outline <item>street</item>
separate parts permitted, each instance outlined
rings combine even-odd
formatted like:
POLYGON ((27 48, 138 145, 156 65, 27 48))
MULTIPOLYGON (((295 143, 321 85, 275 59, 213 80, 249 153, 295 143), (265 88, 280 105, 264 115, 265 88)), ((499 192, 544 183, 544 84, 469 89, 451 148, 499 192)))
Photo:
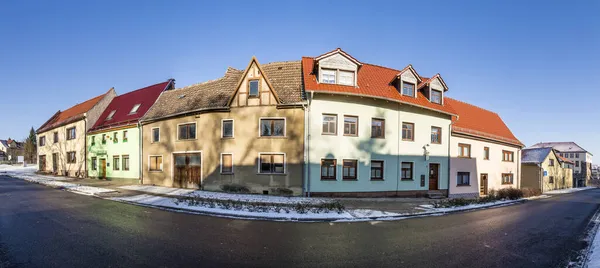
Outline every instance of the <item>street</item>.
POLYGON ((250 221, 185 214, 131 205, 65 192, 7 177, 0 177, 0 267, 240 267, 512 267, 565 267, 574 253, 586 245, 580 241, 587 223, 600 204, 600 188, 498 208, 439 216, 384 222, 330 223, 301 223, 250 221))

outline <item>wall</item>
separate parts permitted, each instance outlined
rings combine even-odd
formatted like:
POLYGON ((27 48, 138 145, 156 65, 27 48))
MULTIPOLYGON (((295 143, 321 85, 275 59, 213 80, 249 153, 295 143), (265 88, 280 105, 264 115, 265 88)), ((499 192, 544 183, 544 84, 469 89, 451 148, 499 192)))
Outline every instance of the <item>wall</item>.
POLYGON ((90 110, 86 112, 87 127, 86 132, 90 129, 92 128, 104 111, 115 97, 116 97, 116 93, 114 89, 115 88, 111 88, 100 101, 95 104, 90 110))
POLYGON ((451 159, 450 184, 450 195, 454 196, 471 197, 479 197, 480 181, 481 174, 488 174, 488 190, 510 187, 519 188, 520 174, 519 168, 520 164, 520 148, 460 136, 453 134, 450 139, 451 143, 450 151, 451 159), (457 172, 470 172, 470 185, 466 186, 457 186, 457 172), (471 158, 459 158, 459 143, 467 144, 471 144, 471 158), (502 161, 502 150, 514 152, 514 162, 506 162, 502 161), (502 173, 513 173, 513 184, 502 184, 502 173), (484 147, 489 147, 489 160, 484 160, 484 147))
POLYGON ((521 188, 527 188, 532 189, 541 190, 540 177, 541 179, 541 168, 536 164, 522 164, 521 169, 522 167, 521 174, 522 181, 521 184, 521 188))
POLYGON ((111 130, 89 134, 87 135, 88 161, 88 176, 96 178, 100 173, 100 160, 105 158, 107 163, 106 172, 106 178, 115 178, 140 179, 140 132, 138 127, 130 127, 125 129, 111 130), (129 171, 122 170, 123 155, 129 155, 129 171), (113 156, 119 156, 119 170, 114 170, 113 156), (92 170, 92 157, 96 157, 97 170, 92 170), (127 131, 128 140, 123 142, 123 131, 127 131), (117 132, 118 140, 116 144, 112 138, 115 132, 117 132), (102 134, 107 135, 106 144, 102 144, 102 134), (92 137, 95 137, 95 145, 91 144, 92 137))
POLYGON ((163 186, 173 186, 173 152, 202 152, 202 187, 207 190, 220 190, 222 185, 231 184, 241 184, 249 187, 252 192, 259 193, 266 191, 272 192, 277 188, 287 188, 293 190, 295 195, 301 195, 304 137, 304 111, 300 108, 278 109, 274 106, 233 107, 229 112, 213 112, 187 116, 155 122, 143 125, 143 136, 142 179, 144 184, 155 184, 163 186), (286 154, 285 174, 279 175, 270 175, 258 174, 258 157, 260 152, 281 152, 286 154), (285 137, 259 137, 259 121, 260 117, 280 117, 286 119, 285 137), (189 141, 177 141, 177 124, 195 122, 197 126, 197 139, 189 141), (232 153, 234 175, 220 174, 220 153, 232 153), (221 138, 221 125, 222 119, 234 119, 234 138, 221 138), (149 172, 149 155, 161 155, 163 159, 163 171, 149 172), (160 127, 160 142, 151 143, 151 130, 155 127, 160 127))
POLYGON ((309 140, 309 168, 310 192, 316 195, 327 193, 341 193, 380 192, 385 195, 395 194, 382 192, 404 191, 409 192, 428 190, 428 163, 440 163, 439 182, 439 189, 447 189, 448 153, 448 147, 450 116, 415 107, 382 100, 376 100, 369 98, 323 94, 316 94, 310 104, 309 140), (337 181, 322 181, 320 175, 321 162, 322 158, 337 159, 337 181), (358 160, 357 180, 349 181, 342 180, 342 159, 358 160), (337 114, 337 135, 322 135, 323 114, 337 114), (343 136, 344 115, 358 116, 358 136, 343 136), (370 179, 370 160, 384 160, 384 181, 374 181, 370 179), (371 138, 371 118, 385 118, 385 138, 371 138), (400 162, 414 162, 413 181, 400 181, 400 162), (415 124, 414 141, 401 141, 401 125, 403 121, 415 124), (431 126, 442 127, 442 144, 430 144, 431 126), (423 146, 429 144, 429 160, 425 160, 423 146), (425 175, 425 185, 421 186, 420 175, 425 175))
POLYGON ((52 129, 42 133, 37 133, 38 147, 37 156, 46 155, 46 169, 39 171, 49 172, 53 172, 52 157, 52 153, 57 153, 58 159, 58 167, 57 174, 65 176, 67 171, 69 176, 75 176, 78 171, 81 177, 85 177, 85 162, 86 154, 85 149, 86 125, 85 120, 79 120, 79 121, 52 129), (66 130, 74 126, 76 127, 76 138, 72 140, 66 140, 66 130), (71 151, 76 151, 76 163, 67 163, 67 152, 71 151), (39 146, 39 137, 46 136, 46 142, 45 146, 39 146), (53 132, 58 132, 59 142, 54 144, 53 136, 53 132))
POLYGON ((544 171, 546 171, 546 176, 543 176, 542 188, 543 186, 542 192, 559 189, 572 188, 572 170, 563 168, 559 163, 558 159, 554 153, 550 153, 541 165, 544 171), (553 166, 550 166, 550 160, 553 160, 554 164, 553 166), (554 177, 552 184, 550 181, 550 176, 554 177))

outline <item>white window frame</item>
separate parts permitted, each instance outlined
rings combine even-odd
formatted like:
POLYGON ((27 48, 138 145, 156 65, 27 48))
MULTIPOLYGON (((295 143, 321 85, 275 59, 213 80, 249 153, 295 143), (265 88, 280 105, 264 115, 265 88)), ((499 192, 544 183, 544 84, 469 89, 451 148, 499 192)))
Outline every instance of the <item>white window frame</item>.
POLYGON ((336 76, 336 80, 337 84, 341 85, 350 86, 354 86, 355 84, 356 78, 355 80, 356 72, 354 71, 344 70, 338 69, 337 72, 336 76), (350 84, 342 83, 340 77, 341 79, 341 75, 343 72, 352 74, 352 80, 350 84))
POLYGON ((113 119, 114 116, 117 110, 112 110, 108 115, 105 120, 106 121, 113 119))
POLYGON ((320 77, 320 83, 327 84, 337 84, 338 80, 337 69, 321 68, 320 77), (323 78, 325 70, 326 71, 332 71, 334 76, 333 79, 334 79, 333 83, 328 83, 324 82, 324 78, 323 78))
POLYGON ((136 103, 130 111, 129 114, 136 114, 141 106, 141 103, 138 103, 137 105, 136 103))
MULTIPOLYGON (((337 136, 338 124, 338 115, 336 114, 330 114, 324 113, 322 114, 321 133, 323 135, 328 135, 337 136), (334 132, 332 133, 327 132, 323 132, 323 123, 325 122, 324 118, 328 116, 333 117, 335 117, 335 123, 334 132)), ((328 127, 329 129, 329 126, 328 127)))
POLYGON ((179 141, 187 141, 196 140, 198 138, 198 134, 197 129, 198 125, 197 122, 193 121, 189 122, 188 122, 177 124, 177 135, 176 140, 179 141), (192 139, 179 139, 179 127, 182 125, 186 125, 189 124, 194 124, 195 128, 195 137, 192 139))
POLYGON ((161 136, 160 127, 155 127, 151 128, 151 143, 156 143, 160 142, 161 138, 161 136), (154 134, 154 129, 158 129, 158 140, 156 141, 154 141, 154 137, 153 132, 154 134))
POLYGON ((234 153, 221 153, 220 156, 220 174, 224 174, 228 175, 230 174, 234 174, 234 153), (224 173, 223 170, 223 155, 231 155, 231 172, 224 173))
POLYGON ((282 152, 260 152, 258 153, 257 170, 257 174, 264 175, 287 175, 287 157, 286 153, 282 152), (261 156, 264 154, 271 155, 280 154, 278 155, 283 155, 283 165, 284 169, 283 173, 261 173, 261 169, 260 171, 261 165, 261 156))
POLYGON ((164 172, 164 156, 162 155, 148 155, 148 172, 164 172), (162 161, 161 165, 160 170, 151 170, 151 163, 150 161, 151 157, 157 157, 160 156, 162 160, 162 161))
POLYGON ((417 96, 417 91, 416 87, 417 87, 416 83, 414 83, 407 81, 401 80, 401 89, 400 91, 402 96, 404 96, 416 98, 417 96), (404 84, 409 84, 413 85, 413 96, 408 95, 404 94, 404 84))
POLYGON ((265 138, 286 138, 287 136, 287 118, 285 117, 259 117, 258 122, 258 137, 265 138), (265 120, 274 119, 283 119, 284 121, 284 131, 283 136, 262 136, 261 121, 267 119, 265 120))
POLYGON ((221 138, 234 138, 235 136, 235 123, 234 119, 222 119, 221 122, 221 138), (224 122, 227 121, 231 121, 232 123, 232 136, 230 137, 224 137, 224 122))

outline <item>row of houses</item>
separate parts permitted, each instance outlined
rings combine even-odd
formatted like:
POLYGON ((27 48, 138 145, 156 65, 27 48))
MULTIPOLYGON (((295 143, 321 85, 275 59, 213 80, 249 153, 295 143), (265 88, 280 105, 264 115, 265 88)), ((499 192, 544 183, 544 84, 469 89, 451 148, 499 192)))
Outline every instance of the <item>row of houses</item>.
POLYGON ((253 57, 243 71, 229 67, 221 78, 176 89, 173 79, 118 96, 113 88, 99 96, 55 114, 37 130, 40 171, 67 176, 139 180, 143 184, 211 190, 220 190, 229 186, 244 187, 255 193, 271 194, 288 193, 313 196, 409 196, 448 195, 454 197, 478 197, 493 189, 522 186, 521 156, 524 145, 516 138, 498 114, 446 96, 449 89, 440 73, 422 77, 410 64, 401 70, 362 62, 339 48, 316 57, 303 57, 299 60, 261 64, 253 57))

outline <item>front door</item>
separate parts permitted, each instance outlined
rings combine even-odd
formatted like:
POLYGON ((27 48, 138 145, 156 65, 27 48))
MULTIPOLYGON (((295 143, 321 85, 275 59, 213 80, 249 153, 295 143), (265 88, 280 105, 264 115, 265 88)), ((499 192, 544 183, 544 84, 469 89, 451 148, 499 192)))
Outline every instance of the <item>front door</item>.
POLYGON ((100 159, 99 169, 99 178, 105 179, 106 177, 106 159, 100 159))
POLYGON ((481 174, 480 177, 480 196, 483 196, 488 195, 488 174, 481 174))
POLYGON ((41 155, 40 157, 39 155, 39 170, 41 171, 45 171, 46 169, 46 157, 45 155, 41 155))
POLYGON ((196 187, 200 187, 201 175, 201 157, 200 153, 191 153, 187 154, 175 154, 174 172, 173 187, 184 188, 188 188, 189 186, 196 187))
POLYGON ((429 163, 429 190, 438 190, 439 169, 439 164, 435 164, 431 163, 430 165, 429 163))
POLYGON ((57 173, 58 169, 58 155, 57 153, 53 153, 52 155, 53 167, 52 165, 53 171, 53 173, 57 173))

